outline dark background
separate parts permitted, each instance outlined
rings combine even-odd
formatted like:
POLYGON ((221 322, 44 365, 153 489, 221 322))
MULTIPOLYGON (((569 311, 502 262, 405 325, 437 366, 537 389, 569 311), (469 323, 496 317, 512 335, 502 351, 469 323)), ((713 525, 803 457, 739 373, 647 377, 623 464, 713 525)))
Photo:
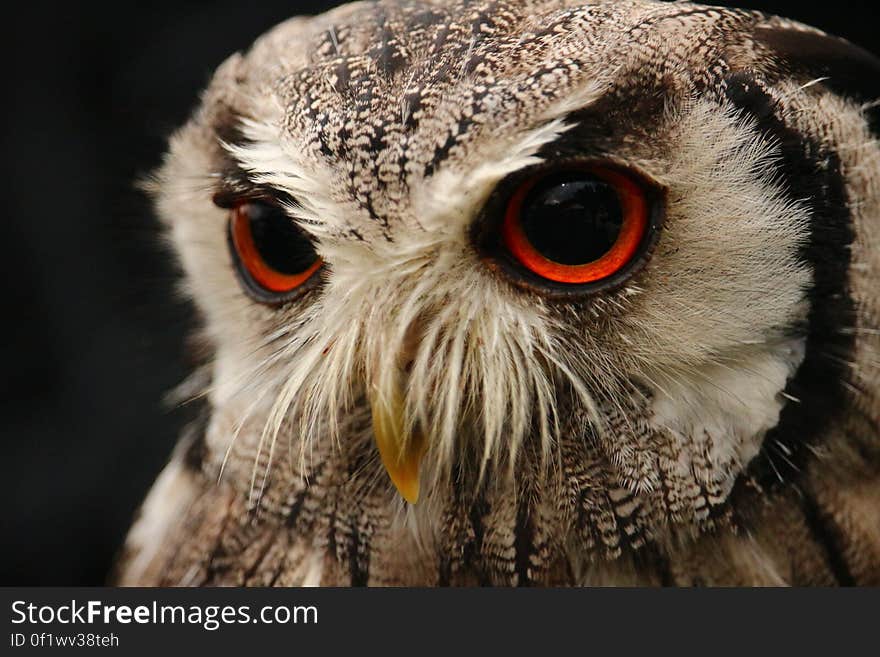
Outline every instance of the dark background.
MULTIPOLYGON (((186 376, 190 366, 184 340, 193 321, 191 309, 176 298, 173 287, 177 272, 161 241, 148 201, 134 188, 134 182, 159 163, 167 135, 186 119, 214 67, 233 51, 246 48, 258 34, 291 15, 317 12, 333 4, 319 1, 152 2, 150 8, 25 1, 3 10, 2 107, 2 248, 0 260, 0 368, 0 488, 4 493, 0 522, 0 585, 102 584, 135 509, 168 456, 188 411, 171 409, 162 397, 186 376)), ((787 15, 846 37, 877 52, 874 2, 810 3, 793 1, 730 3, 787 15)))

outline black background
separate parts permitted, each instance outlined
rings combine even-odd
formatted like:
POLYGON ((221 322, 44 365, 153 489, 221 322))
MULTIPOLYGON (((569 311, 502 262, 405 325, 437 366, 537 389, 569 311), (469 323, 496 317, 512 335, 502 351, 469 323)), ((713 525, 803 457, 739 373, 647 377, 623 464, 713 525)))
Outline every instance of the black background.
MULTIPOLYGON (((184 2, 156 1, 148 7, 25 2, 3 12, 2 104, 2 220, 0 374, 0 488, 4 493, 0 524, 0 585, 22 584, 101 585, 133 513, 169 453, 187 413, 163 404, 163 396, 186 376, 189 366, 185 338, 192 321, 191 309, 176 298, 173 287, 177 272, 162 244, 148 201, 134 188, 134 182, 159 163, 167 135, 186 119, 214 67, 233 51, 246 48, 257 35, 291 15, 321 11, 332 3, 316 1, 184 2)), ((877 52, 875 2, 810 3, 792 1, 734 3, 790 16, 838 34, 877 52)))

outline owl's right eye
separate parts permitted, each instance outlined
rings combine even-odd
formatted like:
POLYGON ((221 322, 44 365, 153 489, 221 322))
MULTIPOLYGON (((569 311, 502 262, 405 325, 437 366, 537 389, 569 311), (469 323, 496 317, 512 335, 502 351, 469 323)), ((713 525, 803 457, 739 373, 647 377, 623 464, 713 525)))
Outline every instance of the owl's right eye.
POLYGON ((324 263, 315 250, 313 243, 281 207, 268 203, 252 200, 238 203, 231 207, 229 225, 229 242, 238 274, 246 291, 258 301, 266 303, 279 303, 293 299, 308 289, 324 263))

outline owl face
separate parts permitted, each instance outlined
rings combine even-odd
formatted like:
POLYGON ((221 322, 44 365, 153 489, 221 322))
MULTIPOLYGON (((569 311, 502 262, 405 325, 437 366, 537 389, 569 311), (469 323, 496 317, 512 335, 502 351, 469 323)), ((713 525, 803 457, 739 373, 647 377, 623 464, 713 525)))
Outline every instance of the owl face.
POLYGON ((790 462, 843 404, 846 355, 853 350, 857 286, 849 277, 855 232, 852 198, 876 204, 866 185, 841 174, 849 166, 838 146, 870 141, 857 104, 830 91, 810 61, 792 60, 790 43, 832 43, 824 35, 759 14, 682 4, 641 1, 503 3, 357 3, 315 18, 285 22, 220 67, 192 121, 173 138, 169 157, 158 175, 158 204, 186 273, 186 289, 199 305, 210 350, 211 451, 230 477, 253 490, 286 463, 306 464, 318 449, 346 450, 366 435, 374 453, 361 470, 350 473, 413 502, 440 497, 450 484, 474 489, 504 479, 559 474, 573 443, 605 489, 657 497, 663 521, 698 522, 724 503, 738 477, 765 457, 790 462))

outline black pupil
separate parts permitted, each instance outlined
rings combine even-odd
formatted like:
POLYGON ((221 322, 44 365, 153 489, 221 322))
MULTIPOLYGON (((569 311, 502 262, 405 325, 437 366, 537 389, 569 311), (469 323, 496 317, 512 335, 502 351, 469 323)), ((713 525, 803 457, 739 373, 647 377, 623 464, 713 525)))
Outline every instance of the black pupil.
POLYGON ((317 258, 313 245, 302 231, 282 208, 262 203, 248 203, 247 212, 253 241, 260 255, 266 264, 274 270, 283 274, 298 274, 312 266, 317 258))
POLYGON ((582 265, 598 260, 610 250, 618 238, 623 222, 623 214, 618 194, 611 185, 590 174, 582 172, 569 172, 551 176, 541 181, 528 193, 521 206, 520 221, 526 236, 533 247, 546 258, 556 263, 568 265, 582 265))

